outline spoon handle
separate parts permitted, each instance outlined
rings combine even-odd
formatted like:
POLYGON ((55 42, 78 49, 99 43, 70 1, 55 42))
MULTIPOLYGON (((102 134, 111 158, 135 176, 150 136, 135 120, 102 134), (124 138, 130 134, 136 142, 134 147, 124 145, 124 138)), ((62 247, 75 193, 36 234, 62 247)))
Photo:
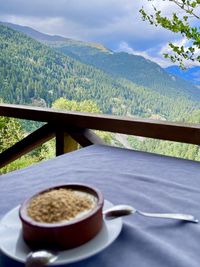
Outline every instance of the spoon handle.
POLYGON ((188 221, 196 223, 198 223, 198 220, 194 218, 194 216, 193 215, 177 213, 178 214, 174 213, 150 213, 139 211, 137 210, 136 212, 141 215, 149 217, 160 218, 172 219, 188 221))

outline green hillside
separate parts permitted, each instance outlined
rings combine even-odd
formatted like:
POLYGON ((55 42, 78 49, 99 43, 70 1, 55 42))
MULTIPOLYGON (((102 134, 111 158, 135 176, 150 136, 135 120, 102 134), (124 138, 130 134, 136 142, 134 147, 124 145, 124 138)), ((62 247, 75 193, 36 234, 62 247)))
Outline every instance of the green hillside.
MULTIPOLYGON (((129 136, 128 139, 129 142, 134 149, 142 151, 146 151, 170 156, 180 157, 188 159, 200 161, 200 146, 196 145, 185 144, 174 142, 157 140, 149 138, 139 138, 131 136, 129 136)), ((183 122, 196 123, 200 124, 200 110, 196 110, 189 114, 185 114, 185 116, 182 120, 183 122)))
POLYGON ((46 41, 46 43, 53 47, 53 48, 82 62, 96 67, 115 77, 119 77, 127 79, 131 81, 140 86, 148 87, 157 92, 163 95, 175 97, 183 95, 193 100, 200 100, 200 92, 196 86, 175 75, 173 75, 167 72, 157 64, 140 56, 132 55, 124 52, 116 53, 106 50, 99 49, 98 47, 94 47, 87 45, 82 42, 79 43, 66 40, 65 42, 56 42, 46 41))
MULTIPOLYGON (((112 113, 120 115, 134 115, 138 116, 149 117, 153 114, 158 114, 164 118, 169 118, 175 120, 184 113, 199 107, 199 102, 190 101, 184 96, 180 95, 175 98, 170 96, 166 96, 147 88, 135 84, 130 81, 123 79, 117 79, 102 71, 91 66, 82 63, 70 57, 57 52, 22 33, 11 29, 6 26, 0 25, 0 96, 4 102, 22 104, 30 104, 48 106, 50 107, 53 101, 60 97, 79 101, 84 100, 92 100, 96 102, 103 113, 112 113)), ((94 50, 102 51, 100 48, 93 47, 94 50)))

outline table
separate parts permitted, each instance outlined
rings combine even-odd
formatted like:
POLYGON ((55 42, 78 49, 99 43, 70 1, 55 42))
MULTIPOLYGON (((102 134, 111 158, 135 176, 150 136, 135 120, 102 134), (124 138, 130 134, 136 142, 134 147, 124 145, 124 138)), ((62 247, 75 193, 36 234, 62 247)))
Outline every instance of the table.
MULTIPOLYGON (((174 212, 191 213, 200 220, 200 163, 192 161, 163 156, 154 154, 107 146, 97 145, 93 145, 34 165, 23 169, 0 176, 0 217, 34 193, 47 187, 70 182, 78 182, 90 184, 99 188, 103 193, 105 198, 115 204, 130 204, 141 210, 152 212, 174 212)), ((106 249, 98 254, 86 260, 77 263, 66 265, 69 267, 123 267, 199 267, 200 261, 200 224, 186 223, 178 221, 170 220, 146 218, 136 214, 122 218, 124 222, 122 232, 114 243, 106 249)), ((13 261, 1 254, 0 257, 0 266, 19 267, 24 265, 13 261)))

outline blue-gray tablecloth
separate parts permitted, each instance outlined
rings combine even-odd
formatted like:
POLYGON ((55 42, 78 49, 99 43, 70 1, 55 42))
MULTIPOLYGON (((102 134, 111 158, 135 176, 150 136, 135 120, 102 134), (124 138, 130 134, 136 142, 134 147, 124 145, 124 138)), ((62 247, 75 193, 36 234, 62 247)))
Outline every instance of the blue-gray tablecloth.
MULTIPOLYGON (((115 204, 123 203, 133 205, 137 208, 145 211, 154 212, 166 212, 191 213, 200 220, 200 163, 192 161, 162 156, 154 154, 106 146, 94 145, 58 157, 21 170, 0 176, 0 217, 19 204, 26 198, 39 190, 43 189, 50 186, 71 182, 82 182, 96 186, 103 192, 105 198, 115 204)), ((68 267, 157 267, 200 267, 200 224, 184 223, 179 221, 159 219, 146 218, 136 214, 131 216, 125 217, 122 232, 115 242, 106 249, 98 254, 86 260, 76 263, 68 265, 68 267)), ((0 254, 0 267, 17 267, 22 265, 15 262, 0 254)))

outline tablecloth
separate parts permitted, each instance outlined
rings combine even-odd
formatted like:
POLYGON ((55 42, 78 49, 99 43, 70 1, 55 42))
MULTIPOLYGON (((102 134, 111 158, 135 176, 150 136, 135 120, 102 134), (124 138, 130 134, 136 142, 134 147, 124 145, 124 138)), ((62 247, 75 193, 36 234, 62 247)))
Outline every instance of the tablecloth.
MULTIPOLYGON (((0 218, 11 209, 21 203, 24 199, 37 192, 50 186, 73 182, 79 182, 93 185, 102 191, 105 198, 115 204, 129 204, 141 210, 151 212, 166 212, 189 213, 200 219, 200 163, 198 162, 153 154, 108 146, 98 145, 94 145, 45 161, 23 169, 0 176, 0 218)), ((136 267, 200 267, 200 224, 188 223, 173 220, 148 218, 136 214, 123 218, 123 228, 118 238, 106 249, 98 254, 80 262, 67 265, 69 267, 136 267)), ((0 254, 0 267, 19 267, 24 266, 0 254)))

